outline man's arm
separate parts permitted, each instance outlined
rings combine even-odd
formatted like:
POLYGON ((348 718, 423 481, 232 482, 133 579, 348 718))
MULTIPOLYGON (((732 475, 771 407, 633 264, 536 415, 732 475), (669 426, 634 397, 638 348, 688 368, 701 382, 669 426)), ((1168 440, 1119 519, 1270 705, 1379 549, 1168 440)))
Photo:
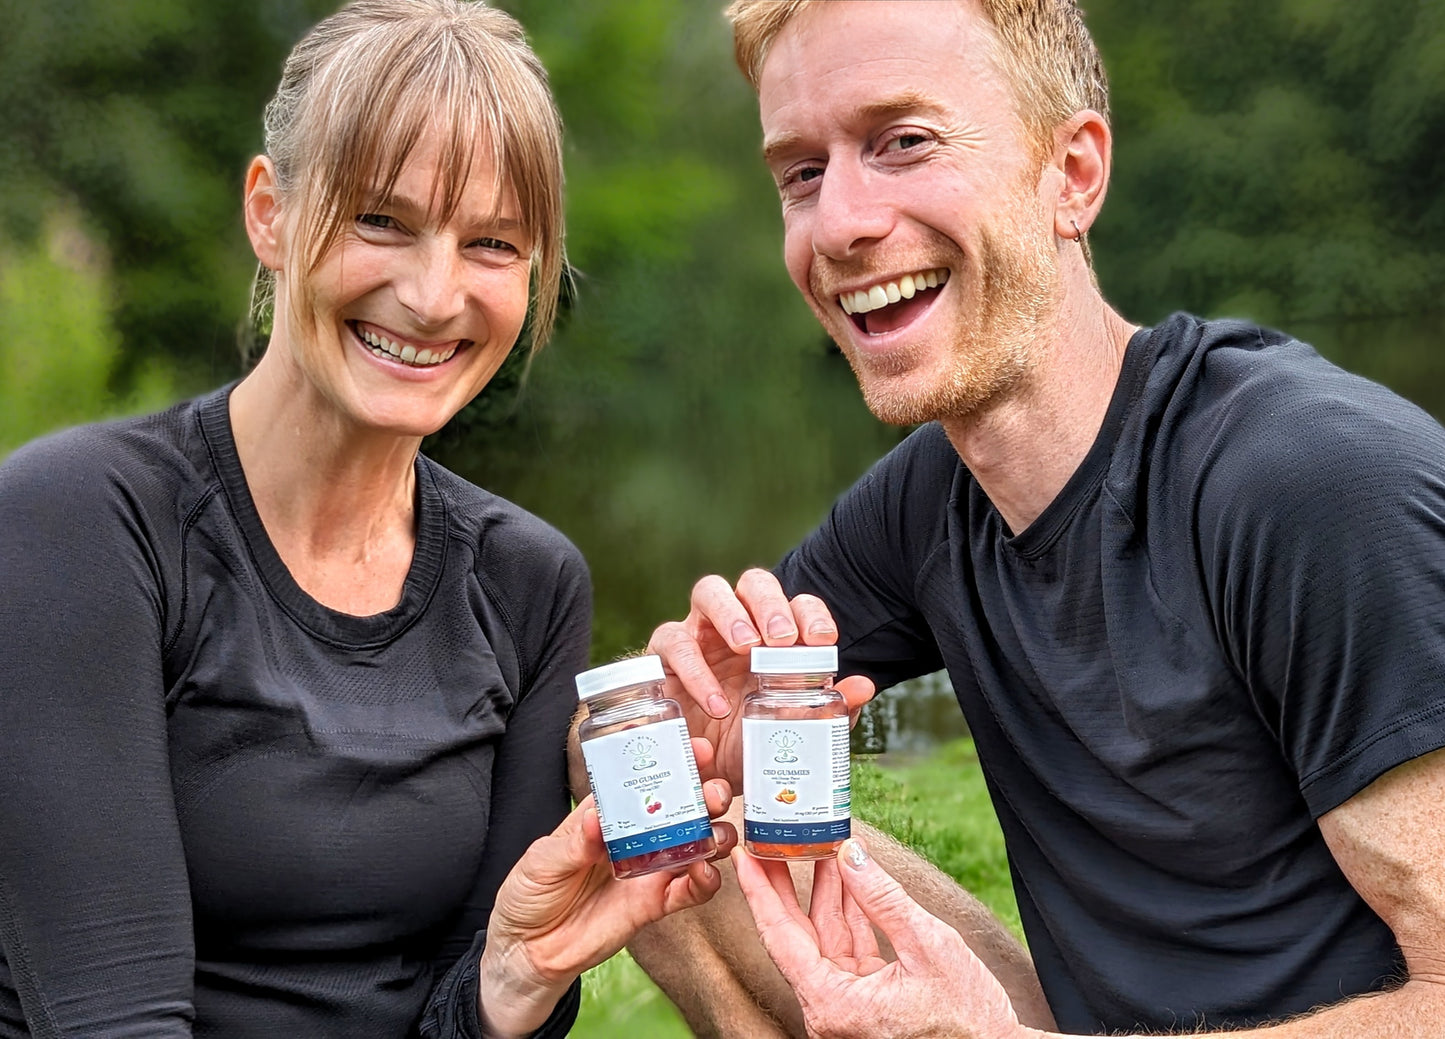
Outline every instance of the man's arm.
MULTIPOLYGON (((748 858, 739 862, 738 876, 768 952, 798 994, 812 1035, 838 1037, 936 1033, 968 1039, 1054 1039, 1057 1033, 1030 1028, 986 963, 910 897, 873 856, 849 841, 835 864, 830 859, 818 877, 837 876, 826 907, 817 897, 806 917, 775 869, 748 858), (899 958, 884 963, 875 944, 848 921, 865 917, 891 939, 899 958)), ((1445 756, 1443 749, 1397 767, 1320 820, 1320 829, 1347 878, 1392 930, 1407 962, 1408 981, 1388 992, 1360 996, 1281 1023, 1228 1034, 1236 1039, 1439 1039, 1445 1014, 1445 756)))

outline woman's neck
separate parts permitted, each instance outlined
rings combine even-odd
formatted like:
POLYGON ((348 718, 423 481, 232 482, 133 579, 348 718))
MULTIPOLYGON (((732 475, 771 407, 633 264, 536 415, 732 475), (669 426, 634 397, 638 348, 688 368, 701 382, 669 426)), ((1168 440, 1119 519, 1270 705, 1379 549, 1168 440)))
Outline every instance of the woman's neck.
POLYGON ((342 612, 364 615, 385 611, 398 602, 415 546, 415 462, 420 440, 361 429, 341 415, 298 370, 270 351, 233 391, 229 403, 234 440, 250 493, 271 542, 299 585, 321 603, 342 612))

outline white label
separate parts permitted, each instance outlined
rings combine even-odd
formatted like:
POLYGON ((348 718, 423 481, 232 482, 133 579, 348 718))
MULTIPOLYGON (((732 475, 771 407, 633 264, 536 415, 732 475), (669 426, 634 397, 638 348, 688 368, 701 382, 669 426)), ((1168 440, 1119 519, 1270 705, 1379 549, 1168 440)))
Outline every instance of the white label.
POLYGON ((764 843, 822 843, 848 836, 850 805, 849 730, 847 717, 800 720, 743 719, 745 836, 764 843))
POLYGON ((708 835, 706 808, 685 722, 680 719, 671 719, 628 729, 584 741, 582 748, 604 838, 614 861, 708 835))

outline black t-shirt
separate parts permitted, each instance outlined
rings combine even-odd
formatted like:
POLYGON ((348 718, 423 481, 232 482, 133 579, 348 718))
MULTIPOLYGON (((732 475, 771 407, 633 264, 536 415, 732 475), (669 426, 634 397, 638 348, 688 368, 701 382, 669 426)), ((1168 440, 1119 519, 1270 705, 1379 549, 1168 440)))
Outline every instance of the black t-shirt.
POLYGON ((1221 1027, 1277 1018, 1384 986, 1404 969, 1391 933, 1344 880, 1314 822, 1394 766, 1445 744, 1445 432, 1433 419, 1380 386, 1338 370, 1300 342, 1248 325, 1178 316, 1131 339, 1118 386, 1096 441, 1061 493, 1027 530, 1013 537, 937 426, 919 428, 840 500, 825 523, 778 567, 787 590, 820 594, 840 621, 841 671, 871 675, 882 687, 946 666, 975 739, 1006 842, 1023 924, 1045 990, 1061 1027, 1074 1032, 1221 1027))
MULTIPOLYGON (((591 594, 584 560, 563 536, 522 510, 420 458, 416 462, 418 540, 400 603, 387 612, 362 618, 329 610, 300 590, 267 538, 247 489, 230 431, 226 390, 151 417, 73 430, 22 448, 0 468, 0 1032, 0 1036, 377 1037, 477 1035, 477 961, 497 886, 530 841, 552 830, 569 808, 564 739, 575 700, 571 677, 587 665, 591 594)), ((564 1035, 576 1013, 575 986, 543 1032, 564 1035)))

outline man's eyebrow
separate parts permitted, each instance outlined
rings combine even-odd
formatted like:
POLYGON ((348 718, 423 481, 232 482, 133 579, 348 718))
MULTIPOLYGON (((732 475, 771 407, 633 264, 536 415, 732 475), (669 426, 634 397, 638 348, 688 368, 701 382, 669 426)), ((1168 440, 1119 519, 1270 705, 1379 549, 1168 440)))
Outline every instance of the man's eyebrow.
POLYGON ((915 91, 904 91, 892 96, 860 106, 853 112, 852 119, 856 122, 872 122, 917 112, 933 115, 939 114, 943 107, 937 99, 927 94, 915 91))
MULTIPOLYGON (((848 117, 848 125, 866 125, 913 113, 920 113, 936 116, 942 113, 943 107, 937 99, 924 93, 913 91, 905 91, 894 95, 858 106, 848 117)), ((770 164, 781 156, 795 149, 803 141, 803 136, 795 132, 785 131, 764 142, 763 159, 770 164)))
POLYGON ((764 142, 763 155, 765 163, 772 164, 781 155, 792 151, 802 139, 802 135, 794 132, 783 132, 764 142))

